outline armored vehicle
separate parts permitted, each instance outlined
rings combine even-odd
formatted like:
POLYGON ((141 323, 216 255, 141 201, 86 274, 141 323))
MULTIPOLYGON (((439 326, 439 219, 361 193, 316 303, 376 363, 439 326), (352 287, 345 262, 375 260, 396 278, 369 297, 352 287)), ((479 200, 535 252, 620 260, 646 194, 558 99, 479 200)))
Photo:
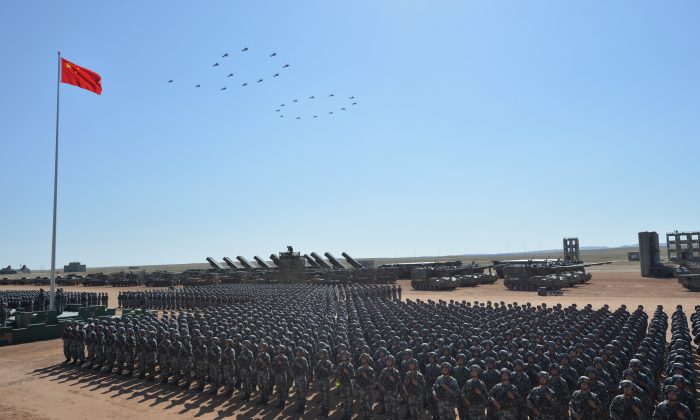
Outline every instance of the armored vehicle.
POLYGON ((593 277, 590 273, 586 273, 585 268, 591 266, 605 264, 607 263, 574 264, 564 263, 557 261, 529 261, 519 263, 507 264, 502 267, 504 278, 504 286, 511 290, 536 290, 543 287, 549 290, 557 290, 565 287, 569 287, 587 282, 593 277))
POLYGON ((675 270, 675 276, 678 280, 678 282, 686 288, 692 291, 700 291, 700 262, 686 262, 679 265, 675 270))
POLYGON ((456 277, 449 274, 453 274, 449 270, 445 270, 433 267, 416 267, 411 270, 411 285, 414 290, 453 290, 460 285, 460 280, 456 277))

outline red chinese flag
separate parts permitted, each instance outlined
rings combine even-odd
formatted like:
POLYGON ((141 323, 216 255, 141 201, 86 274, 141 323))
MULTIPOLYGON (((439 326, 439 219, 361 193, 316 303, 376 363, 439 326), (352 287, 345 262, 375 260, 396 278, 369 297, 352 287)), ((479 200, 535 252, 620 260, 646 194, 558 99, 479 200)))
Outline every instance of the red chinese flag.
POLYGON ((61 75, 61 82, 79 87, 93 92, 99 95, 102 91, 101 82, 101 77, 96 73, 90 70, 80 67, 69 61, 61 58, 61 66, 62 70, 61 75))

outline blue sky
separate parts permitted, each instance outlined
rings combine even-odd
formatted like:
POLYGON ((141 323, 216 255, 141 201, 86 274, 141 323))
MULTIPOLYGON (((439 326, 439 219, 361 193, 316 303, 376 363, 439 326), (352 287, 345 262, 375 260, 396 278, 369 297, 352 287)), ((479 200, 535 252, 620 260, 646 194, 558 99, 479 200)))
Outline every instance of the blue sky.
POLYGON ((557 248, 563 236, 579 236, 583 246, 634 244, 639 230, 699 229, 698 173, 700 106, 700 3, 693 1, 353 1, 165 2, 3 1, 0 5, 0 192, 0 263, 49 268, 57 49, 69 60, 102 74, 104 91, 101 96, 64 84, 61 89, 61 145, 59 170, 58 265, 77 259, 92 266, 200 262, 207 256, 268 255, 290 244, 305 252, 346 251, 357 257, 502 252, 557 248), (284 102, 284 119, 274 111, 284 102))

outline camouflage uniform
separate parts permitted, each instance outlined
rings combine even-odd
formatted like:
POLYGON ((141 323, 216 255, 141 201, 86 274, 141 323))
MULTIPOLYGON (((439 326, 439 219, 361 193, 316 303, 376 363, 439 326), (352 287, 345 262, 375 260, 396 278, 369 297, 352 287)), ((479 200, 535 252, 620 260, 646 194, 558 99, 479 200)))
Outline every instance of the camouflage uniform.
POLYGON ((350 419, 352 414, 353 394, 353 385, 352 381, 355 375, 354 367, 350 361, 350 353, 345 351, 345 360, 336 367, 336 375, 337 381, 340 385, 340 399, 343 406, 343 414, 344 418, 350 419))
POLYGON ((269 398, 270 366, 270 357, 267 351, 267 346, 264 342, 260 347, 255 363, 255 375, 256 381, 260 394, 260 404, 266 404, 269 398))
POLYGON ((227 395, 230 396, 233 394, 235 385, 235 359, 236 353, 233 347, 233 340, 227 339, 225 342, 225 347, 222 353, 221 367, 223 374, 227 395))
POLYGON ((155 337, 155 332, 151 331, 148 338, 145 351, 145 367, 149 374, 149 381, 155 380, 155 371, 157 355, 158 344, 155 337))
POLYGON ((327 357, 327 351, 323 348, 320 352, 321 356, 314 369, 314 376, 317 384, 319 396, 321 403, 321 411, 327 415, 328 411, 328 405, 330 385, 330 380, 333 370, 332 362, 327 357))
MULTIPOLYGON (((472 376, 466 383, 461 393, 467 407, 468 417, 471 420, 486 420, 487 418, 485 411, 489 398, 488 390, 484 382, 479 379, 478 376, 472 376)), ((480 374, 480 368, 474 364, 469 370, 474 371, 476 366, 480 374)))
POLYGON ((289 397, 289 380, 288 373, 290 369, 289 361, 288 357, 284 354, 284 346, 280 346, 278 349, 278 353, 275 357, 272 370, 274 377, 274 382, 278 392, 278 407, 282 408, 289 397))
POLYGON ((500 370, 503 381, 494 386, 490 391, 490 395, 495 415, 499 420, 515 420, 517 417, 517 412, 518 390, 516 386, 510 382, 511 374, 507 367, 500 370), (507 373, 508 383, 505 382, 506 378, 503 378, 507 373))
POLYGON ((208 351, 207 347, 205 343, 205 337, 200 335, 199 338, 199 342, 196 348, 193 349, 193 355, 195 372, 195 376, 198 383, 198 388, 201 392, 205 386, 206 377, 207 373, 208 351))
POLYGON ((400 372, 394 368, 394 360, 393 356, 387 356, 387 367, 383 369, 378 379, 379 385, 383 393, 384 397, 386 414, 388 419, 398 419, 399 411, 400 387, 400 372))
POLYGON ((221 368, 222 352, 220 347, 218 338, 215 337, 211 340, 208 358, 209 381, 212 386, 210 393, 216 395, 221 384, 221 379, 222 375, 221 368))
POLYGON ((405 377, 404 384, 404 392, 406 396, 410 418, 415 419, 421 419, 424 412, 424 399, 426 384, 423 375, 417 370, 409 370, 405 377))
POLYGON ((249 349, 250 343, 247 339, 242 343, 244 345, 240 354, 236 360, 236 369, 241 381, 244 395, 242 396, 242 400, 245 401, 249 399, 252 392, 253 382, 253 352, 249 349))
POLYGON ((168 383, 170 375, 170 353, 171 341, 168 339, 162 339, 159 344, 158 353, 158 361, 160 368, 161 383, 168 383))
MULTIPOLYGON (((358 399, 360 402, 360 414, 366 419, 372 419, 373 391, 375 384, 375 371, 369 364, 371 360, 370 356, 367 354, 363 354, 360 358, 364 363, 357 369, 355 383, 358 388, 358 399)), ((423 397, 421 394, 420 401, 422 407, 423 397)))
POLYGON ((291 370, 294 380, 295 394, 295 398, 298 404, 297 412, 303 413, 307 400, 309 367, 307 359, 303 356, 301 351, 297 350, 296 355, 291 365, 291 370))
POLYGON ((438 415, 439 419, 444 420, 450 420, 455 419, 455 406, 458 399, 461 395, 457 380, 448 374, 452 371, 452 366, 448 363, 443 363, 442 368, 443 374, 436 380, 432 390, 437 401, 438 415))
POLYGON ((614 398, 609 408, 610 418, 612 420, 626 420, 630 419, 637 420, 641 420, 643 415, 644 408, 643 403, 640 399, 630 394, 631 395, 619 395, 614 398))
POLYGON ((190 338, 187 334, 183 338, 182 347, 178 349, 180 352, 179 356, 184 383, 183 383, 182 387, 188 390, 190 386, 193 379, 193 350, 190 338))
POLYGON ((169 349, 170 373, 172 377, 172 382, 174 385, 178 385, 181 378, 182 366, 182 361, 181 357, 182 353, 182 347, 183 345, 181 341, 179 335, 176 335, 169 349))
POLYGON ((570 416, 574 419, 602 419, 602 406, 596 394, 592 393, 588 390, 583 390, 579 389, 573 393, 569 405, 570 416), (595 408, 590 405, 591 403, 595 404, 595 408))
POLYGON ((530 412, 532 420, 555 420, 557 417, 557 413, 555 410, 555 392, 548 387, 541 387, 539 386, 532 389, 527 400, 527 405, 530 412))
MULTIPOLYGON (((139 332, 139 337, 137 341, 136 354, 139 371, 139 377, 144 379, 146 371, 146 363, 148 343, 145 333, 147 333, 142 328, 139 332)), ((97 359, 95 363, 99 363, 97 359)))

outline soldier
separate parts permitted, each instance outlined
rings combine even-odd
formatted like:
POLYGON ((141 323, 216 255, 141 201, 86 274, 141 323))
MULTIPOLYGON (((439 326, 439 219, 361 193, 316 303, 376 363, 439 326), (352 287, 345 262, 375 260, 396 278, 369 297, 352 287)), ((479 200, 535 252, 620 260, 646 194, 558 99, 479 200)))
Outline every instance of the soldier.
POLYGON ((160 369, 161 383, 166 385, 169 381, 170 373, 170 348, 172 344, 171 340, 164 338, 160 340, 158 348, 158 357, 160 369))
POLYGON ((151 330, 148 333, 148 337, 145 350, 145 367, 148 372, 149 376, 148 381, 155 381, 155 367, 157 362, 158 344, 155 331, 151 330))
MULTIPOLYGON (((234 348, 234 341, 231 339, 225 339, 225 346, 222 355, 221 367, 223 372, 227 398, 233 395, 235 384, 235 378, 236 352, 234 348)), ((278 386, 278 390, 280 390, 279 385, 278 386)))
MULTIPOLYGON (((297 347, 295 351, 295 357, 292 363, 291 368, 292 375, 294 379, 295 395, 298 406, 295 412, 303 414, 306 407, 308 387, 307 381, 309 372, 309 367, 307 359, 303 355, 303 351, 301 347, 297 347)), ((286 377, 285 382, 283 386, 287 388, 286 377)), ((322 406, 322 415, 324 415, 322 406)), ((282 354, 285 358, 287 357, 282 354)))
POLYGON ((550 389, 554 390, 555 396, 552 405, 558 419, 565 419, 569 417, 569 407, 568 403, 571 395, 569 391, 568 385, 564 379, 559 375, 559 365, 555 363, 551 363, 549 368, 550 376, 548 383, 550 389))
POLYGON ((589 391, 589 378, 585 376, 578 377, 579 390, 575 391, 573 394, 569 404, 569 417, 576 420, 587 419, 602 419, 602 406, 596 394, 589 391))
POLYGON ((208 356, 209 380, 212 386, 209 393, 216 396, 221 383, 221 370, 222 352, 219 343, 219 338, 214 336, 211 340, 208 356))
POLYGON ((6 322, 9 311, 7 302, 3 299, 1 303, 0 301, 0 328, 4 328, 6 326, 6 322))
POLYGON ((500 420, 515 420, 517 412, 518 390, 516 386, 511 383, 511 371, 507 368, 502 368, 500 372, 501 374, 501 382, 494 386, 490 392, 491 400, 496 417, 500 420))
MULTIPOLYGON (((357 368, 355 383, 358 388, 358 399, 360 403, 360 413, 364 419, 372 419, 373 390, 375 386, 375 372, 370 364, 371 358, 368 353, 363 353, 360 358, 362 364, 357 368)), ((420 403, 422 408, 423 402, 423 393, 420 396, 420 403)), ((327 406, 327 398, 326 400, 326 408, 327 406)), ((326 409, 326 416, 327 414, 327 407, 326 409)))
POLYGON ((271 363, 269 354, 267 352, 268 345, 264 342, 262 342, 259 347, 257 357, 255 363, 255 376, 259 391, 260 391, 260 398, 258 402, 259 405, 266 405, 269 398, 270 366, 271 363))
POLYGON ((524 365, 523 361, 520 359, 516 359, 513 364, 515 370, 511 377, 511 381, 516 387, 518 391, 516 404, 518 416, 518 419, 523 419, 526 417, 527 407, 526 400, 531 389, 530 380, 526 373, 523 371, 524 365))
POLYGON ((74 332, 75 338, 75 353, 77 360, 77 366, 82 366, 84 362, 85 356, 85 342, 86 334, 81 323, 77 323, 77 328, 74 332))
POLYGON ((433 396, 437 403, 438 413, 439 420, 450 420, 455 419, 455 408, 456 402, 460 396, 460 390, 456 379, 451 376, 452 366, 447 362, 443 362, 441 366, 441 371, 442 375, 436 380, 432 390, 433 396))
POLYGON ((182 343, 180 334, 174 334, 172 342, 169 349, 170 373, 172 377, 172 385, 178 386, 181 378, 182 366, 182 361, 181 357, 183 344, 182 343))
POLYGON ((437 353, 433 352, 430 352, 428 358, 428 363, 425 368, 426 392, 425 406, 430 410, 433 417, 438 417, 436 401, 432 397, 432 388, 441 372, 441 369, 437 362, 438 360, 437 353))
POLYGON ((139 370, 139 378, 141 379, 145 378, 146 369, 147 347, 148 347, 146 335, 146 331, 143 329, 139 329, 138 334, 139 336, 136 342, 136 357, 139 370))
POLYGON ((405 377, 403 388, 408 407, 408 414, 411 419, 422 419, 424 411, 423 406, 426 385, 424 377, 418 369, 418 362, 414 360, 409 363, 409 370, 405 377))
POLYGON ((628 380, 624 380, 620 383, 624 394, 615 397, 612 402, 609 408, 610 418, 612 420, 641 420, 643 417, 643 401, 633 395, 634 382, 628 380))
POLYGON ((314 368, 314 376, 316 379, 319 395, 321 402, 321 416, 328 415, 329 408, 328 404, 330 385, 330 379, 333 372, 333 367, 332 363, 328 358, 328 352, 325 348, 319 349, 319 360, 314 368))
POLYGON ((89 369, 93 368, 94 363, 95 359, 95 344, 96 336, 95 327, 89 319, 90 322, 87 328, 86 339, 86 345, 88 353, 87 360, 87 368, 89 369))
POLYGON ((666 399, 660 403, 658 405, 654 411, 652 418, 654 420, 679 419, 695 419, 688 407, 680 402, 678 398, 678 388, 674 385, 667 385, 665 389, 666 399))
POLYGON ((126 345, 126 335, 124 327, 120 327, 114 341, 115 349, 115 362, 117 369, 117 374, 121 375, 123 372, 124 363, 125 359, 126 345))
POLYGON ((538 373, 537 377, 539 385, 531 390, 527 400, 527 406, 533 420, 555 420, 558 414, 555 410, 555 392, 548 386, 549 376, 546 372, 543 371, 538 373))
POLYGON ((193 365, 194 361, 193 357, 193 348, 189 334, 185 330, 185 333, 182 337, 182 346, 178 348, 179 352, 179 358, 184 382, 181 388, 189 389, 193 378, 193 365))
POLYGON ((482 372, 480 366, 476 365, 472 365, 470 368, 470 378, 465 384, 462 390, 462 397, 467 408, 468 417, 467 418, 471 420, 486 420, 487 418, 485 412, 487 403, 489 400, 488 390, 485 384, 480 378, 482 372))
POLYGON ((400 387, 400 373, 394 366, 395 357, 388 355, 385 360, 386 366, 382 371, 378 379, 379 386, 384 396, 385 408, 387 414, 387 418, 395 420, 398 419, 399 411, 400 387))
POLYGON ((341 363, 336 368, 336 380, 340 387, 340 394, 341 406, 343 409, 343 419, 350 420, 352 414, 353 392, 353 385, 352 380, 355 375, 354 367, 351 362, 351 355, 349 351, 344 351, 341 356, 341 363))
POLYGON ((242 386, 243 394, 240 401, 249 401, 252 392, 253 384, 253 354, 250 349, 251 343, 249 340, 244 340, 242 349, 240 354, 236 360, 236 369, 240 378, 242 386))
POLYGON ((63 348, 64 355, 66 360, 62 363, 66 364, 70 363, 72 359, 71 343, 71 339, 73 327, 71 322, 67 322, 62 334, 63 348))
POLYGON ((194 361, 195 375, 198 385, 198 389, 201 393, 205 387, 206 379, 208 368, 208 349, 206 345, 206 337, 200 334, 198 338, 198 345, 193 350, 193 357, 194 361))
POLYGON ((290 363, 288 358, 285 353, 286 347, 281 344, 276 347, 276 356, 272 363, 272 373, 275 387, 277 388, 278 394, 278 401, 277 408, 284 408, 286 401, 289 397, 289 381, 290 363))
MULTIPOLYGON (((457 365, 453 369, 452 376, 456 379, 461 390, 464 386, 470 375, 468 367, 465 365, 466 361, 466 355, 462 353, 457 355, 457 365)), ((467 417, 467 409, 462 398, 458 398, 458 400, 456 404, 459 417, 466 419, 467 417)))

